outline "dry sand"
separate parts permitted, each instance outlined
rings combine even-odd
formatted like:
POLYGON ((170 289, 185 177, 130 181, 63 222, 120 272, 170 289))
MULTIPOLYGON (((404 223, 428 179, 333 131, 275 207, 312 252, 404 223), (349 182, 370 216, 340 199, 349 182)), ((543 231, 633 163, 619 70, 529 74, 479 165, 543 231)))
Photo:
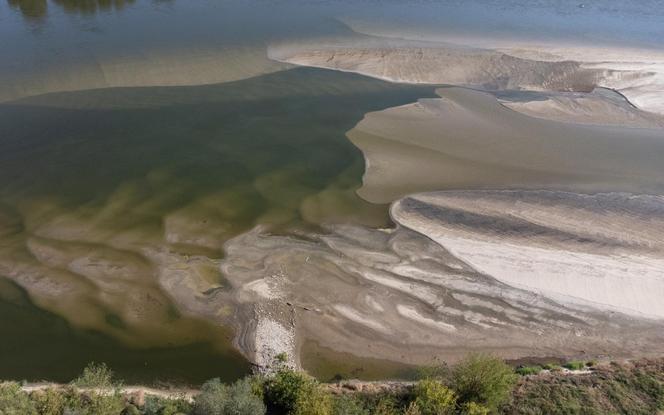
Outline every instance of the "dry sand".
POLYGON ((490 90, 519 89, 545 91, 590 91, 596 86, 616 89, 638 107, 649 112, 664 113, 664 51, 620 46, 587 46, 557 42, 530 42, 512 39, 470 38, 454 36, 429 36, 381 30, 350 23, 356 34, 310 40, 269 45, 269 56, 279 61, 302 65, 354 72, 396 82, 446 84, 475 87, 490 90))

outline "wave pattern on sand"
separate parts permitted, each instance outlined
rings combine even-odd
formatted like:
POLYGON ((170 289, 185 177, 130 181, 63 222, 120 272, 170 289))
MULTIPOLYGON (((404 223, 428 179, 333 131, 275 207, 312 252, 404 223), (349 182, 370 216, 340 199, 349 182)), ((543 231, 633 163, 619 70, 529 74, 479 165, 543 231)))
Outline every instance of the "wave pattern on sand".
MULTIPOLYGON (((578 354, 580 350, 611 354, 652 353, 661 348, 664 311, 659 300, 664 294, 664 221, 664 198, 618 194, 581 195, 573 193, 534 191, 434 192, 407 197, 394 203, 390 212, 398 227, 392 230, 377 230, 356 226, 330 226, 325 234, 308 234, 301 237, 272 235, 258 228, 228 241, 222 268, 247 309, 260 304, 261 310, 254 314, 259 321, 280 313, 299 340, 312 339, 324 346, 363 356, 422 363, 436 356, 451 360, 472 349, 492 350, 507 356, 578 354), (254 290, 257 281, 265 281, 265 286, 279 285, 279 298, 267 309, 264 296, 254 290)), ((251 329, 243 334, 252 338, 251 329)))

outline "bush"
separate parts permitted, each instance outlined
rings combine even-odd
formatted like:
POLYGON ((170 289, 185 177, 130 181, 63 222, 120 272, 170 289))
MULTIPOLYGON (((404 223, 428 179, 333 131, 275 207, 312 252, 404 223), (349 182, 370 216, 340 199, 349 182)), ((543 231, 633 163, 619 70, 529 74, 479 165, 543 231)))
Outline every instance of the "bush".
POLYGON ((321 388, 319 384, 315 383, 310 383, 307 388, 304 389, 296 404, 294 415, 333 415, 333 404, 331 395, 326 391, 321 388))
POLYGON ((536 365, 537 366, 521 366, 516 369, 516 373, 523 376, 528 375, 535 375, 541 372, 544 369, 540 366, 536 365))
POLYGON ((488 415, 491 411, 485 406, 481 405, 474 402, 468 402, 463 404, 461 408, 461 415, 488 415))
POLYGON ((279 371, 271 378, 266 381, 266 385, 265 392, 268 404, 276 408, 285 414, 294 411, 298 398, 306 383, 311 382, 305 374, 286 369, 279 371))
POLYGON ((205 415, 260 415, 265 413, 266 409, 261 398, 254 393, 252 379, 250 378, 244 378, 229 386, 224 384, 218 379, 214 379, 207 382, 202 386, 201 393, 195 398, 194 409, 194 414, 205 415))
POLYGON ((67 396, 61 391, 50 388, 49 389, 38 391, 31 393, 30 397, 34 403, 37 411, 40 415, 61 415, 64 411, 67 405, 67 396))
POLYGON ((484 354, 472 354, 467 357, 454 368, 452 375, 453 386, 461 403, 475 402, 486 406, 491 410, 495 410, 499 405, 506 401, 518 377, 511 368, 498 358, 484 354))
POLYGON ((119 389, 121 386, 121 382, 114 381, 113 377, 113 373, 104 363, 98 364, 93 362, 84 368, 83 372, 79 377, 72 381, 72 385, 78 388, 84 388, 115 389, 119 389))
POLYGON ((562 366, 570 370, 581 370, 585 369, 585 362, 581 361, 570 361, 562 366))
POLYGON ((86 367, 81 375, 70 384, 75 387, 85 390, 77 392, 71 389, 65 392, 67 410, 78 415, 118 415, 125 407, 124 399, 122 395, 121 382, 115 381, 113 377, 113 372, 104 364, 91 363, 86 367))
POLYGON ((4 383, 0 383, 0 414, 5 415, 36 415, 37 411, 28 394, 21 390, 20 384, 13 382, 8 382, 4 383))
POLYGON ((305 374, 288 369, 283 369, 266 381, 266 396, 268 403, 280 412, 285 413, 299 415, 327 415, 333 413, 333 403, 331 395, 320 387, 317 381, 305 374))
POLYGON ((456 398, 453 392, 447 387, 440 382, 432 379, 424 379, 416 384, 413 391, 414 398, 413 402, 422 415, 441 415, 452 414, 455 408, 456 398))

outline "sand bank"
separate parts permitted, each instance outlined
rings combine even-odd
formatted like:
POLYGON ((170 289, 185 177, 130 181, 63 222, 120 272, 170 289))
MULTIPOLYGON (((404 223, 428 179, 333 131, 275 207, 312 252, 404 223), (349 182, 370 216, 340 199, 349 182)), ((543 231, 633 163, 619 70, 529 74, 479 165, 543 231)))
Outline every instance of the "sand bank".
POLYGON ((162 51, 146 49, 121 56, 87 54, 76 61, 56 63, 34 68, 19 74, 4 74, 7 80, 0 85, 0 102, 9 101, 23 97, 63 91, 74 91, 118 87, 178 86, 212 84, 240 80, 288 69, 292 66, 268 59, 264 45, 242 45, 222 47, 192 47, 181 50, 162 51))
POLYGON ((644 48, 594 45, 590 46, 557 42, 529 42, 515 39, 469 38, 449 35, 439 36, 424 33, 396 32, 371 26, 367 29, 360 25, 351 23, 351 28, 357 32, 353 35, 269 45, 269 56, 274 59, 300 65, 354 72, 394 82, 448 84, 492 90, 517 89, 548 91, 589 91, 598 86, 616 89, 642 110, 664 114, 664 51, 644 48))
MULTIPOLYGON (((662 244, 664 200, 660 197, 613 194, 583 195, 561 192, 522 191, 506 192, 478 191, 474 192, 445 192, 410 196, 394 203, 390 211, 397 228, 390 230, 376 230, 358 226, 330 226, 324 234, 308 233, 300 237, 272 235, 259 228, 228 241, 222 267, 241 304, 260 310, 253 315, 259 325, 278 316, 281 332, 285 327, 296 340, 296 353, 305 340, 312 340, 324 347, 358 356, 423 364, 435 358, 453 361, 471 350, 493 351, 507 358, 594 354, 628 356, 661 352, 664 312, 659 300, 664 293, 664 248, 662 244)), ((255 348, 243 350, 251 358, 265 347, 255 343, 266 339, 254 330, 243 331, 255 348)))
MULTIPOLYGON (((422 99, 416 103, 369 114, 347 136, 365 153, 366 169, 360 195, 370 201, 384 203, 414 192, 449 189, 504 188, 517 188, 598 191, 633 191, 637 193, 660 193, 663 189, 661 179, 664 169, 658 155, 664 151, 664 134, 661 128, 628 128, 605 125, 581 125, 531 117, 514 111, 502 105, 491 94, 462 88, 439 88, 440 99, 422 99)), ((541 104, 531 98, 525 104, 511 103, 524 112, 537 112, 537 105, 549 106, 539 113, 550 118, 589 122, 602 122, 623 111, 623 118, 633 118, 637 125, 653 125, 659 122, 659 118, 647 116, 594 95, 589 104, 578 99, 566 98, 563 115, 556 115, 547 101, 541 104), (569 110, 570 103, 587 109, 589 113, 569 110), (595 111, 606 107, 614 109, 607 115, 595 111)), ((545 94, 542 99, 550 100, 545 94)))

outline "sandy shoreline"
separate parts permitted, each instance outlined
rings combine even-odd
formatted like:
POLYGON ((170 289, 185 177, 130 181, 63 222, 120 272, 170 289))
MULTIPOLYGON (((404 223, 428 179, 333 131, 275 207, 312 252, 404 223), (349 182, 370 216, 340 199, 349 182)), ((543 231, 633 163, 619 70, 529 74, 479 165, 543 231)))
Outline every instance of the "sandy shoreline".
MULTIPOLYGON (((664 208, 663 199, 614 194, 585 196, 570 193, 525 191, 521 192, 446 192, 408 197, 392 205, 391 214, 398 228, 386 231, 348 226, 331 226, 326 234, 307 236, 306 240, 269 234, 258 229, 228 241, 223 267, 230 280, 235 282, 239 301, 258 305, 263 310, 255 316, 259 325, 281 315, 280 326, 269 344, 278 345, 284 330, 296 339, 298 348, 306 338, 336 350, 362 357, 393 360, 416 365, 430 363, 435 359, 454 362, 471 350, 490 351, 510 360, 526 356, 617 357, 654 356, 661 352, 664 311, 657 301, 664 289, 662 246, 658 236, 662 230, 653 223, 664 208), (281 269, 279 300, 266 299, 276 291, 255 290, 258 285, 267 286, 281 269), (564 284, 559 275, 548 274, 558 269, 578 279, 564 284), (506 207, 529 214, 515 223, 506 207), (471 201, 484 199, 487 207, 480 216, 471 201), (533 244, 543 245, 538 256, 525 255, 533 244), (636 230, 630 239, 618 231, 626 226, 636 230), (491 241, 486 235, 495 235, 491 250, 475 240, 491 241), (609 266, 624 274, 603 274, 609 266), (475 235, 467 245, 462 244, 466 234, 475 235), (594 262, 583 260, 582 255, 592 255, 594 262), (637 274, 642 278, 629 280, 624 277, 637 274), (567 217, 563 227, 557 223, 567 217), (642 235, 637 229, 649 229, 642 235)), ((244 350, 250 356, 265 350, 256 344, 256 350, 244 350)), ((297 365, 299 357, 296 348, 292 363, 297 365)))
MULTIPOLYGON (((279 352, 293 353, 290 363, 298 367, 303 343, 313 341, 336 352, 415 365, 441 360, 454 362, 471 350, 490 351, 510 360, 531 356, 591 357, 606 356, 621 357, 656 356, 661 350, 664 312, 658 301, 664 293, 664 261, 658 217, 663 210, 661 197, 642 194, 662 194, 662 167, 656 155, 664 151, 663 118, 635 107, 625 96, 608 89, 590 88, 600 76, 573 65, 557 88, 573 92, 552 92, 545 79, 558 69, 544 76, 537 92, 508 90, 489 93, 454 86, 438 90, 440 97, 368 114, 347 136, 365 155, 366 169, 359 195, 373 203, 393 203, 390 212, 396 228, 380 230, 330 224, 322 234, 278 236, 259 228, 226 242, 222 269, 233 283, 241 303, 259 304, 261 309, 253 318, 271 328, 273 339, 261 345, 266 336, 243 332, 254 339, 253 349, 242 349, 253 361, 268 362, 279 352), (416 193, 446 189, 498 189, 467 192, 416 193), (505 188, 526 190, 503 192, 505 188)), ((370 50, 343 52, 327 47, 294 63, 367 73, 344 63, 377 56, 370 50)), ((404 69, 389 62, 397 47, 378 57, 385 64, 376 77, 397 81, 434 82, 427 78, 393 77, 389 71, 404 69)), ((523 77, 502 86, 524 86, 523 77)))

